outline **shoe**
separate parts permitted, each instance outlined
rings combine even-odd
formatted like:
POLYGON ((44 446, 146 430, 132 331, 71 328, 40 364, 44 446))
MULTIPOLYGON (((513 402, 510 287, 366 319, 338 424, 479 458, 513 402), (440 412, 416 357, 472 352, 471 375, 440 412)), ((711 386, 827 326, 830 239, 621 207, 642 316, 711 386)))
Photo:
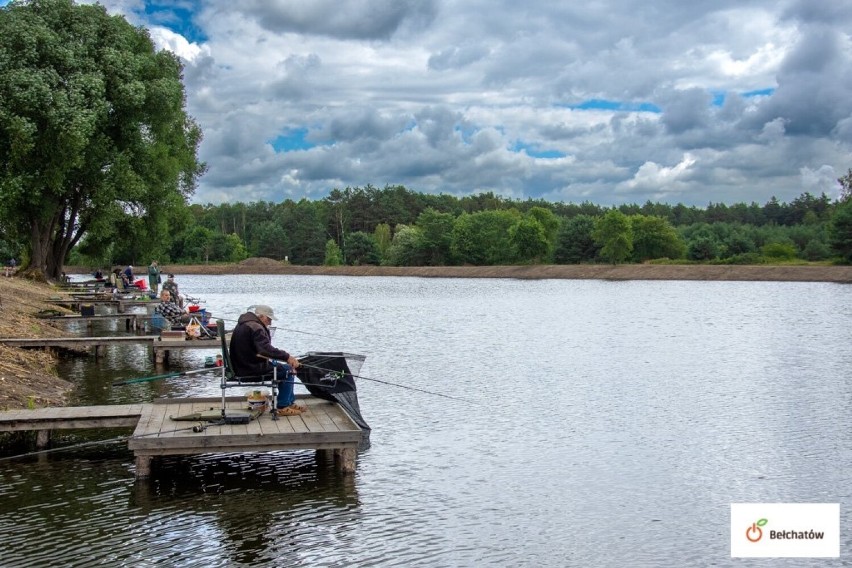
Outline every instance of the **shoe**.
POLYGON ((295 405, 287 406, 289 407, 280 408, 275 411, 277 416, 292 416, 301 414, 304 410, 302 408, 295 405))

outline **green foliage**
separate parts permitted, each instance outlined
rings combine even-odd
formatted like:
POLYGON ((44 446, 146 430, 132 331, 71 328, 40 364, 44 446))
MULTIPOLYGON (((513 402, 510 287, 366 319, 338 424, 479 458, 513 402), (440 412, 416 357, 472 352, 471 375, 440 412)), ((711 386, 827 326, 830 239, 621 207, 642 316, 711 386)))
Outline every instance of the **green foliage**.
POLYGON ((819 239, 813 239, 808 242, 802 251, 802 256, 805 260, 812 261, 819 261, 829 259, 832 253, 831 249, 827 243, 819 239))
POLYGON ((282 224, 288 231, 290 238, 292 255, 289 260, 294 264, 313 265, 319 265, 324 262, 326 241, 326 224, 327 214, 322 203, 313 203, 303 198, 297 203, 284 209, 282 216, 282 224))
POLYGON ((325 255, 323 264, 326 266, 339 266, 343 264, 343 257, 341 249, 333 239, 329 239, 326 243, 325 248, 325 255))
POLYGON ((764 257, 775 260, 791 260, 797 258, 797 250, 795 246, 789 243, 783 243, 776 242, 772 243, 769 243, 761 247, 761 252, 764 257))
POLYGON ((725 264, 738 265, 751 265, 764 264, 766 261, 765 257, 756 252, 747 252, 745 253, 737 254, 727 258, 724 262, 725 264))
POLYGON ((511 264, 514 260, 514 252, 509 235, 509 228, 519 219, 519 213, 515 211, 482 211, 474 214, 464 214, 457 218, 453 227, 451 247, 452 252, 459 263, 477 265, 492 265, 511 264))
POLYGON ((386 262, 392 266, 423 266, 427 257, 427 252, 422 231, 417 227, 402 225, 398 225, 395 230, 395 233, 391 244, 388 250, 386 262))
POLYGON ((391 243, 392 238, 390 226, 386 223, 381 223, 376 226, 373 235, 380 253, 381 259, 385 259, 387 254, 388 249, 391 243))
POLYGON ((593 237, 595 225, 595 218, 589 215, 581 214, 562 222, 558 232, 556 247, 554 253, 554 262, 561 264, 575 264, 594 261, 598 255, 600 248, 593 237))
POLYGON ((691 233, 687 239, 687 260, 707 261, 717 259, 719 255, 721 247, 719 239, 709 227, 705 225, 698 230, 691 233))
POLYGON ((547 257, 551 249, 551 242, 547 237, 546 230, 536 218, 529 216, 519 220, 509 228, 509 240, 513 249, 515 258, 521 262, 539 263, 542 259, 547 257))
POLYGON ((733 225, 721 238, 721 247, 723 251, 723 256, 731 256, 746 255, 756 251, 755 242, 748 229, 740 225, 733 225))
POLYGON ((841 258, 845 263, 852 263, 852 199, 847 199, 837 206, 831 219, 828 232, 830 246, 841 258))
POLYGON ((556 246, 557 235, 561 225, 560 220, 550 209, 539 206, 534 206, 527 213, 528 216, 536 220, 543 227, 548 245, 548 249, 546 253, 541 256, 542 260, 550 261, 556 246))
POLYGON ((211 254, 213 251, 213 243, 216 233, 209 229, 200 226, 196 226, 180 234, 175 240, 173 248, 174 258, 181 262, 195 263, 200 262, 209 262, 211 254))
POLYGON ((170 209, 184 206, 205 166, 196 161, 196 152, 202 132, 186 113, 180 60, 169 51, 156 52, 147 32, 129 24, 124 18, 109 16, 101 5, 76 5, 70 0, 41 0, 11 4, 0 10, 0 143, 0 216, 18 234, 31 235, 29 246, 33 270, 58 278, 69 250, 87 233, 94 242, 113 242, 131 254, 149 256, 162 241, 170 209))
POLYGON ((602 259, 613 264, 626 261, 630 256, 633 249, 633 237, 630 220, 625 214, 617 210, 610 210, 601 218, 596 221, 595 228, 592 235, 596 242, 600 247, 600 255, 602 259))
POLYGON ((416 225, 422 234, 422 244, 426 265, 433 266, 439 266, 451 264, 452 253, 451 249, 452 235, 455 219, 451 213, 443 213, 429 207, 418 216, 416 225))
POLYGON ((248 252, 238 235, 232 233, 225 236, 224 249, 221 257, 228 262, 236 263, 248 258, 248 252))
POLYGON ((642 262, 657 258, 677 259, 683 257, 686 250, 686 246, 682 238, 665 218, 638 214, 629 217, 631 227, 633 235, 633 251, 632 256, 635 261, 642 262))
POLYGON ((280 223, 275 221, 264 221, 257 224, 252 232, 253 238, 251 245, 252 252, 252 256, 257 256, 271 258, 277 260, 282 260, 289 255, 289 236, 280 223))
POLYGON ((377 243, 372 235, 361 231, 357 231, 348 235, 346 242, 346 248, 344 256, 347 264, 352 265, 379 265, 381 262, 381 257, 377 243))

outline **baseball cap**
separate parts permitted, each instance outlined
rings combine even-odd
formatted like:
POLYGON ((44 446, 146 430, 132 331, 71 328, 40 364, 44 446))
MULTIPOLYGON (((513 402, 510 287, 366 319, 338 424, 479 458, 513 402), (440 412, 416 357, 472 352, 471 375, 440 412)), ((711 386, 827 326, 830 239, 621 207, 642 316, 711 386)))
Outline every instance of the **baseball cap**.
POLYGON ((275 318, 273 309, 267 305, 255 305, 255 314, 259 316, 263 315, 267 317, 271 320, 274 320, 275 318))

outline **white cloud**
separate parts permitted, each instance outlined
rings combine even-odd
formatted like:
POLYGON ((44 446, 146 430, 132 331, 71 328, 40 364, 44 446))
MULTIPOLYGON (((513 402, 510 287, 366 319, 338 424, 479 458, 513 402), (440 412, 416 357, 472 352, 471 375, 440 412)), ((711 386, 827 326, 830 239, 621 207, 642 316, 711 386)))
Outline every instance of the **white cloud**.
POLYGON ((686 152, 680 162, 673 166, 666 167, 650 161, 641 165, 632 179, 618 184, 618 190, 627 193, 635 193, 639 191, 656 194, 678 193, 683 191, 685 187, 683 182, 688 176, 690 168, 697 163, 696 158, 686 152))
POLYGON ((201 57, 210 54, 209 46, 205 45, 200 45, 197 43, 191 43, 181 35, 177 34, 166 28, 156 26, 149 28, 152 41, 158 49, 164 49, 174 53, 186 62, 191 64, 201 57))
POLYGON ((467 193, 486 190, 506 195, 603 203, 665 201, 701 205, 711 202, 791 200, 817 183, 801 172, 844 171, 852 164, 852 46, 852 12, 829 3, 720 0, 712 3, 612 0, 580 5, 542 1, 464 0, 426 1, 359 0, 344 5, 327 0, 310 3, 208 0, 180 5, 196 7, 191 24, 205 39, 192 41, 166 29, 168 17, 148 21, 140 0, 106 0, 108 10, 126 14, 134 24, 147 24, 157 44, 170 48, 184 59, 188 109, 205 131, 200 156, 210 165, 194 199, 200 202, 323 195, 336 186, 402 184, 416 191, 467 193), (302 129, 320 148, 275 154, 269 143, 283 132, 302 129), (592 100, 656 107, 661 112, 628 112, 598 108, 583 111, 570 107, 592 100), (531 148, 567 158, 532 158, 516 148, 531 148), (769 96, 745 97, 738 94, 774 88, 769 96))
POLYGON ((819 195, 823 193, 831 197, 835 198, 839 197, 840 190, 840 186, 837 180, 840 177, 832 166, 827 165, 823 165, 814 170, 808 167, 801 167, 800 172, 803 189, 815 195, 819 195))

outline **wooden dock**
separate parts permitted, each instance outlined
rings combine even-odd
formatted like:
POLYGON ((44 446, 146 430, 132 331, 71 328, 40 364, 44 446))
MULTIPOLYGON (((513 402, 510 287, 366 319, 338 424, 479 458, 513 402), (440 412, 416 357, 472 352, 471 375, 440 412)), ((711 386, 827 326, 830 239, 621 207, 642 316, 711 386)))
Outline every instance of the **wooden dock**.
POLYGON ((142 344, 148 346, 152 349, 153 360, 158 363, 163 363, 167 362, 172 351, 191 349, 221 350, 220 342, 216 339, 194 340, 164 340, 154 334, 144 336, 108 337, 72 337, 50 338, 0 338, 0 344, 16 347, 49 349, 56 348, 87 350, 93 350, 96 358, 103 356, 107 346, 142 344))
MULTIPOLYGON (((128 446, 135 454, 137 479, 150 476, 152 459, 165 455, 191 455, 215 453, 239 453, 301 449, 315 449, 326 458, 332 456, 340 471, 351 473, 355 471, 357 450, 362 437, 362 431, 341 407, 333 403, 307 395, 299 395, 296 400, 307 406, 307 411, 295 416, 273 417, 268 411, 246 424, 225 424, 203 421, 175 421, 170 418, 203 411, 218 416, 221 412, 221 397, 182 399, 162 399, 146 404, 51 408, 0 412, 0 432, 25 431, 35 430, 46 433, 54 429, 136 426, 133 435, 128 438, 128 446)), ((246 397, 227 397, 226 412, 247 410, 246 397)), ((39 442, 46 443, 50 436, 39 434, 39 442)))
POLYGON ((49 300, 49 303, 67 308, 76 311, 80 311, 80 304, 105 305, 115 307, 117 313, 123 313, 129 308, 143 306, 155 306, 159 303, 154 299, 144 300, 132 299, 90 298, 73 297, 71 298, 59 298, 49 300))
POLYGON ((57 322, 78 322, 82 321, 86 323, 88 329, 93 329, 95 321, 104 320, 125 320, 125 327, 127 331, 142 329, 145 323, 153 317, 146 314, 130 313, 113 313, 111 314, 104 314, 88 315, 74 314, 47 316, 39 318, 57 322))
POLYGON ((143 404, 131 404, 129 405, 110 405, 79 407, 55 407, 36 409, 23 409, 0 412, 0 432, 31 431, 37 431, 37 448, 47 447, 51 430, 126 427, 132 427, 137 424, 143 411, 143 404))

